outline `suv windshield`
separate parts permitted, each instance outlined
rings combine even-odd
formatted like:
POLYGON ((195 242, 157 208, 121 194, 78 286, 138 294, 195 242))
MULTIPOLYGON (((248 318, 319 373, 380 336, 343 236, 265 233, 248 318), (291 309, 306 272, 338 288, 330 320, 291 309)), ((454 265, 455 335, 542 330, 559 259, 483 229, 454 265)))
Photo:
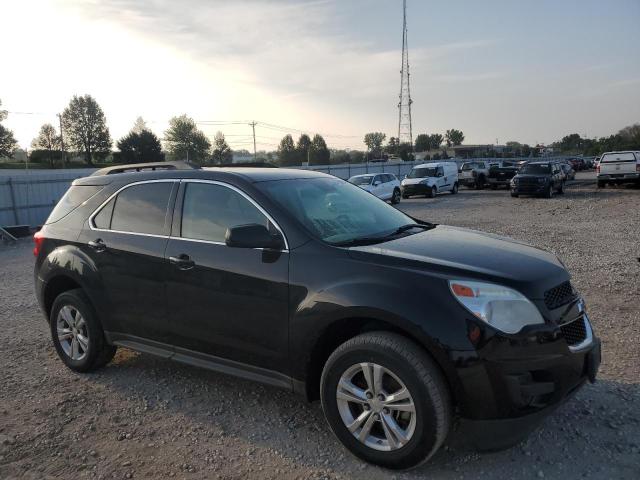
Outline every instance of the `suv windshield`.
POLYGON ((462 171, 472 170, 479 167, 479 164, 475 163, 464 163, 461 168, 462 171))
POLYGON ((261 182, 255 185, 292 215, 319 239, 331 244, 356 243, 359 239, 371 243, 372 238, 382 239, 403 226, 416 223, 412 219, 393 207, 377 199, 366 191, 340 179, 318 178, 310 179, 277 180, 261 182))
POLYGON ((550 174, 551 172, 550 165, 546 164, 527 164, 521 168, 519 173, 526 174, 550 174))
POLYGON ((371 184, 372 180, 375 177, 371 176, 360 176, 356 177, 352 177, 349 181, 351 183, 355 185, 367 185, 371 184))
POLYGON ((407 178, 418 178, 435 177, 437 171, 436 167, 418 167, 420 168, 413 168, 407 176, 407 178))

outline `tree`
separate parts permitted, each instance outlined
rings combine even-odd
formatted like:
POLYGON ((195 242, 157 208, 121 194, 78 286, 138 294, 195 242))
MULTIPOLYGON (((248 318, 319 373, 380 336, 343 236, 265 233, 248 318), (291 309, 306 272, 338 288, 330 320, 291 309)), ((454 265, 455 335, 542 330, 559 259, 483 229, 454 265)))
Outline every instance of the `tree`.
POLYGON ((446 130, 445 136, 446 142, 448 147, 461 145, 465 138, 463 132, 459 130, 454 129, 446 130))
POLYGON ((430 142, 429 140, 431 150, 432 149, 438 149, 444 140, 444 138, 441 134, 435 133, 437 134, 431 134, 429 138, 430 138, 430 142))
POLYGON ((312 142, 308 134, 301 134, 297 143, 296 148, 298 156, 299 163, 307 162, 310 158, 310 153, 312 142))
POLYGON ((63 128, 65 137, 68 137, 67 143, 79 151, 83 152, 87 165, 93 165, 93 159, 95 154, 107 154, 110 150, 112 143, 108 129, 106 125, 106 119, 102 110, 93 97, 89 95, 82 96, 74 96, 70 102, 68 107, 63 111, 62 120, 63 128))
MULTIPOLYGON (((17 142, 14 137, 12 131, 6 128, 0 124, 0 157, 12 157, 17 147, 17 142)), ((0 108, 0 121, 1 123, 7 116, 7 111, 0 108)), ((0 106, 1 108, 2 103, 0 99, 0 106)))
POLYGON ((212 159, 214 164, 222 164, 231 163, 233 159, 233 154, 231 149, 227 143, 223 133, 219 131, 215 134, 214 141, 214 147, 212 155, 212 159))
POLYGON ((375 156, 379 156, 382 152, 382 145, 386 137, 386 134, 379 132, 369 132, 364 137, 364 142, 367 146, 368 150, 375 156))
POLYGON ((355 150, 353 150, 349 152, 350 158, 351 163, 363 163, 365 158, 365 156, 364 152, 355 150))
POLYGON ((184 114, 172 118, 169 123, 169 127, 165 132, 165 141, 167 145, 167 149, 173 158, 191 161, 202 164, 208 157, 211 144, 204 133, 198 129, 194 120, 184 114))
POLYGON ((400 158, 404 161, 413 161, 415 158, 414 154, 412 153, 413 147, 410 142, 402 142, 398 147, 398 151, 400 158))
POLYGON ((418 152, 429 151, 431 148, 431 136, 427 134, 418 134, 415 140, 415 151, 418 152))
POLYGON ((49 163, 51 168, 54 168, 54 161, 57 156, 55 153, 60 147, 60 137, 57 133, 54 126, 47 123, 42 126, 38 135, 32 142, 32 147, 35 149, 42 150, 46 157, 49 163))
POLYGON ((326 143, 324 139, 321 135, 317 134, 313 138, 309 155, 310 161, 313 165, 325 165, 329 163, 330 153, 327 147, 326 143))
POLYGON ((278 148, 279 163, 284 166, 300 165, 295 145, 292 137, 289 133, 282 138, 278 148))
POLYGON ((140 134, 143 131, 150 131, 146 123, 143 118, 139 116, 134 123, 134 125, 131 131, 131 132, 140 134))
POLYGON ((387 154, 394 155, 398 153, 399 140, 397 137, 390 137, 387 145, 385 149, 387 154))
POLYGON ((619 135, 626 142, 628 142, 627 147, 629 149, 633 149, 640 148, 640 123, 636 123, 636 124, 626 127, 620 130, 617 135, 619 135))
POLYGON ((148 129, 144 129, 139 132, 136 131, 135 125, 134 129, 127 135, 118 141, 117 146, 120 151, 120 159, 125 163, 136 163, 157 162, 164 161, 164 155, 162 151, 161 144, 157 136, 148 129))

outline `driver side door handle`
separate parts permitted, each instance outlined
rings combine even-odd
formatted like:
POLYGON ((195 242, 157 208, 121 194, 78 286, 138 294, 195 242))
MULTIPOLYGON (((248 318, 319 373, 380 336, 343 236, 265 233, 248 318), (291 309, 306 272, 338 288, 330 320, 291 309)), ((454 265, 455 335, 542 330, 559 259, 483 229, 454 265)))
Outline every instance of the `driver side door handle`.
POLYGON ((195 266, 195 262, 186 254, 181 254, 176 257, 172 256, 169 257, 169 262, 173 265, 177 266, 181 270, 190 270, 195 266))

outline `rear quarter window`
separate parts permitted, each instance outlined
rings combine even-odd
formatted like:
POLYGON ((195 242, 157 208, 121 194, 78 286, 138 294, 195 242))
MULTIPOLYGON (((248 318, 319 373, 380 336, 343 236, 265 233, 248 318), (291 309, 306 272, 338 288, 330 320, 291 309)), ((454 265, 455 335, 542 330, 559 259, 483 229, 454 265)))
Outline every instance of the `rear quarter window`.
POLYGON ((79 185, 71 186, 60 200, 47 219, 45 224, 49 224, 57 222, 66 216, 78 207, 86 202, 104 188, 103 186, 79 185))

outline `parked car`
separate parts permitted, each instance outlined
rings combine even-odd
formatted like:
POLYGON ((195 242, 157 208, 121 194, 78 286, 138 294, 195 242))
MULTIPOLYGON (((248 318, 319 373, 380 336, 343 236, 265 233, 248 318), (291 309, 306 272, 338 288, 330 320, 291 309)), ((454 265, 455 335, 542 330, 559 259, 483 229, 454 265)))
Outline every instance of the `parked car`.
POLYGON ((608 184, 614 184, 633 183, 640 184, 640 151, 621 151, 619 152, 608 152, 603 154, 596 169, 597 175, 597 184, 598 188, 604 188, 608 184))
POLYGON ((564 193, 565 175, 558 162, 548 161, 536 161, 526 164, 511 181, 511 197, 517 197, 520 195, 530 195, 543 196, 547 198, 551 198, 555 192, 560 194, 564 193))
POLYGON ((414 166, 408 175, 401 181, 402 197, 407 198, 413 195, 417 195, 422 194, 432 198, 442 192, 449 191, 454 195, 458 192, 458 170, 456 162, 433 162, 414 166))
POLYGON ((139 167, 155 169, 130 173, 131 166, 105 168, 74 182, 34 239, 36 294, 60 360, 74 372, 90 372, 109 363, 118 346, 280 387, 320 402, 334 435, 356 456, 387 468, 409 468, 431 457, 445 441, 455 419, 458 435, 482 448, 503 448, 520 440, 588 380, 594 382, 600 361, 600 343, 594 334, 581 296, 573 289, 567 269, 554 254, 503 237, 416 220, 349 183, 315 171, 263 168, 190 168, 183 164, 165 162, 139 167))
POLYGON ((401 193, 400 182, 395 175, 388 173, 380 173, 376 174, 367 174, 352 176, 348 181, 353 184, 358 186, 364 190, 384 200, 389 201, 393 204, 399 203, 401 198, 401 193))
POLYGON ((489 163, 484 161, 463 162, 460 172, 459 179, 460 184, 470 188, 480 189, 484 188, 489 170, 489 163))
POLYGON ((565 177, 565 180, 574 180, 575 178, 575 172, 570 164, 566 162, 559 162, 559 165, 565 177))
POLYGON ((569 158, 568 160, 575 172, 576 171, 581 171, 585 169, 586 169, 586 165, 584 159, 579 157, 575 157, 573 158, 569 158))
POLYGON ((504 161, 490 163, 489 170, 487 177, 487 184, 493 189, 503 186, 509 188, 511 179, 515 176, 518 171, 518 167, 512 162, 504 161))

